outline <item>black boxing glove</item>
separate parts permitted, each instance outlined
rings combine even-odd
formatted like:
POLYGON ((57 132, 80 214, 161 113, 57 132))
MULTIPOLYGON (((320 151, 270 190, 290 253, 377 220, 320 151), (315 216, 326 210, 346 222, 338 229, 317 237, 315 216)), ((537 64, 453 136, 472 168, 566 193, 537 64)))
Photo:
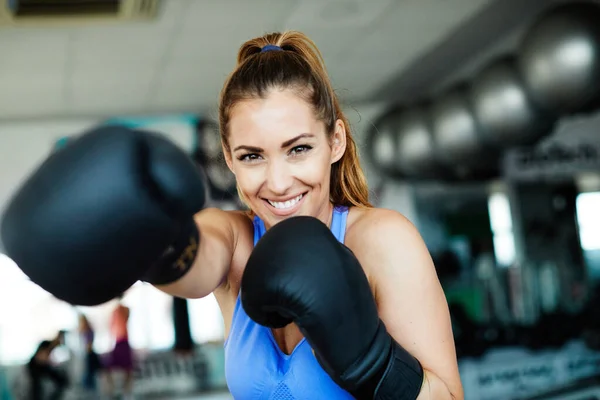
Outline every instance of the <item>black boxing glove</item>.
POLYGON ((1 233, 6 252, 32 281, 58 298, 75 305, 96 305, 114 298, 140 279, 159 285, 172 282, 184 275, 191 266, 198 248, 200 237, 192 216, 203 208, 205 200, 205 185, 197 166, 172 142, 158 134, 116 126, 96 128, 82 135, 48 157, 26 180, 9 202, 2 219, 1 233))
POLYGON ((423 380, 423 370, 419 362, 405 350, 390 336, 378 315, 377 307, 365 273, 352 252, 335 238, 327 226, 317 219, 310 217, 294 217, 276 224, 260 239, 250 257, 242 278, 241 299, 244 309, 251 319, 262 325, 273 328, 280 328, 294 321, 313 349, 320 364, 336 383, 358 399, 392 399, 415 400, 419 394, 423 380))

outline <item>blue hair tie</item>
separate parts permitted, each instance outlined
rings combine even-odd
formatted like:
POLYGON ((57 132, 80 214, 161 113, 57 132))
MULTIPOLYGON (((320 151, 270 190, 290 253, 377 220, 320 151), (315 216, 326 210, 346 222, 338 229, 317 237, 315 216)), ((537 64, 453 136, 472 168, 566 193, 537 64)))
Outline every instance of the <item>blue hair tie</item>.
POLYGON ((261 52, 276 51, 281 51, 284 50, 280 47, 276 45, 273 45, 269 44, 262 47, 261 52))

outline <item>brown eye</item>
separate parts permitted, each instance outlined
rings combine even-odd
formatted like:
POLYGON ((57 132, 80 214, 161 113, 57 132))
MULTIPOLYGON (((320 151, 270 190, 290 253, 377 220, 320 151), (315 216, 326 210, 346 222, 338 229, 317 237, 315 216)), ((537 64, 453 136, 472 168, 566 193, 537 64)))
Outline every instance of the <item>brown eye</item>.
POLYGON ((295 155, 305 153, 312 149, 312 147, 307 145, 298 145, 300 146, 296 146, 290 150, 290 154, 295 155))
POLYGON ((244 154, 238 157, 238 158, 240 161, 249 162, 258 160, 260 157, 260 155, 254 153, 250 153, 248 154, 244 154))

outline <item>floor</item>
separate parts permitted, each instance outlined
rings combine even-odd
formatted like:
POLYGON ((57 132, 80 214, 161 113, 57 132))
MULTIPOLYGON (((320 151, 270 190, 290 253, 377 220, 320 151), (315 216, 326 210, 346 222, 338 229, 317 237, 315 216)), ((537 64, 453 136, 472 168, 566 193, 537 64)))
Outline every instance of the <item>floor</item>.
MULTIPOLYGON (((194 395, 189 395, 177 397, 172 395, 155 395, 149 396, 141 394, 135 395, 131 397, 125 397, 117 395, 113 397, 89 395, 82 396, 71 392, 65 396, 65 400, 109 400, 107 399, 116 400, 132 399, 139 400, 233 400, 233 398, 229 392, 223 391, 212 392, 194 395)), ((16 396, 14 400, 17 400, 16 396)))
POLYGON ((233 397, 228 393, 213 393, 215 394, 210 394, 202 395, 199 397, 190 397, 174 399, 172 400, 233 400, 233 397))

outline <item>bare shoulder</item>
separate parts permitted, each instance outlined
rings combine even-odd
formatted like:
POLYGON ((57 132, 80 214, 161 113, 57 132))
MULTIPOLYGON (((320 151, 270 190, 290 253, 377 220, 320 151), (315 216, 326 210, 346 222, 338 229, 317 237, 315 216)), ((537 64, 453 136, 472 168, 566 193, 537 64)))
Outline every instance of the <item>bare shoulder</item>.
POLYGON ((373 285, 383 279, 387 279, 394 269, 403 268, 404 265, 415 265, 408 260, 416 258, 428 258, 429 254, 417 229, 405 216, 394 210, 380 208, 364 209, 355 208, 350 212, 346 236, 346 244, 356 255, 373 285))
POLYGON ((353 249, 359 250, 363 247, 367 247, 391 240, 395 241, 400 237, 419 235, 414 225, 402 214, 393 210, 381 208, 352 208, 349 215, 348 224, 346 235, 346 244, 353 249))

